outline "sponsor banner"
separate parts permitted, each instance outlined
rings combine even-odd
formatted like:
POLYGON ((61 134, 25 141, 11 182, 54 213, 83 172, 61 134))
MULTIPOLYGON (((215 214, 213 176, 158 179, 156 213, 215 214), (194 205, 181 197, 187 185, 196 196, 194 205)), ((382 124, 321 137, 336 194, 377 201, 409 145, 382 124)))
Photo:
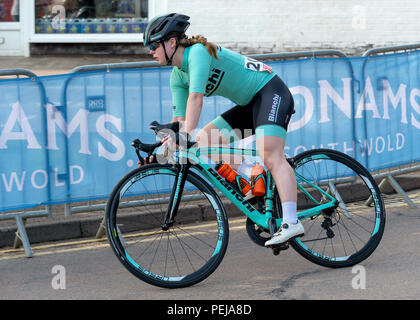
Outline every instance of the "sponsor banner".
MULTIPOLYGON (((118 70, 40 77, 35 81, 31 79, 14 79, 0 80, 0 188, 0 211, 25 208, 37 205, 106 198, 118 180, 138 165, 136 155, 130 143, 135 137, 150 143, 157 141, 148 125, 155 120, 164 123, 171 121, 172 109, 171 93, 169 86, 171 68, 149 68, 151 69, 118 70)), ((289 157, 313 148, 327 148, 339 150, 352 156, 372 170, 398 166, 420 160, 420 72, 420 52, 393 54, 364 58, 321 58, 274 62, 259 65, 258 71, 276 72, 289 87, 294 97, 295 112, 289 123, 285 152, 289 157)), ((234 105, 228 99, 210 96, 205 98, 199 126, 200 128, 234 105)), ((213 85, 222 75, 209 77, 208 86, 213 85)), ((271 116, 276 117, 275 107, 271 116)))

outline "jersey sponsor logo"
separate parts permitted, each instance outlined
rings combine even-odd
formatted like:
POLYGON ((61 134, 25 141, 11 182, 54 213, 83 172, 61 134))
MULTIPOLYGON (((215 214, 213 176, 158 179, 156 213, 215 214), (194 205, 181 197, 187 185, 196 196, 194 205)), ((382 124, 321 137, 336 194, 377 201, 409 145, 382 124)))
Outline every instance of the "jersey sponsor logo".
POLYGON ((209 96, 215 92, 219 86, 222 80, 225 73, 225 72, 215 68, 213 68, 211 72, 212 72, 209 78, 206 86, 206 90, 205 95, 208 96, 209 96))
POLYGON ((276 122, 277 120, 278 111, 281 100, 281 98, 278 94, 274 94, 272 106, 269 113, 268 120, 271 121, 276 122))

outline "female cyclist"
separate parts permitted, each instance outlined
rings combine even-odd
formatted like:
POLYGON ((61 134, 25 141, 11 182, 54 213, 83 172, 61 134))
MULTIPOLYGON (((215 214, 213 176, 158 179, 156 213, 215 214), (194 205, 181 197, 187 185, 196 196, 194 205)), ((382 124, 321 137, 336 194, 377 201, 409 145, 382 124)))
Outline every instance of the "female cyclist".
MULTIPOLYGON (((202 36, 188 37, 184 34, 190 24, 186 15, 173 13, 156 17, 150 21, 144 34, 144 45, 150 47, 150 53, 159 64, 174 66, 171 74, 170 83, 174 108, 172 121, 180 121, 183 125, 181 130, 186 134, 192 136, 196 128, 202 108, 204 96, 223 96, 237 105, 220 115, 197 133, 196 140, 199 147, 207 146, 214 141, 215 135, 219 144, 231 144, 232 136, 237 139, 245 138, 249 133, 255 134, 258 153, 267 169, 271 172, 279 191, 279 195, 282 203, 283 221, 282 225, 272 238, 265 243, 266 246, 276 245, 303 234, 305 229, 297 218, 296 206, 297 198, 296 179, 293 171, 284 156, 284 150, 287 127, 294 109, 293 97, 285 84, 267 65, 211 43, 202 36), (207 137, 212 137, 211 141, 207 137)), ((164 139, 165 144, 173 143, 168 139, 164 139)))

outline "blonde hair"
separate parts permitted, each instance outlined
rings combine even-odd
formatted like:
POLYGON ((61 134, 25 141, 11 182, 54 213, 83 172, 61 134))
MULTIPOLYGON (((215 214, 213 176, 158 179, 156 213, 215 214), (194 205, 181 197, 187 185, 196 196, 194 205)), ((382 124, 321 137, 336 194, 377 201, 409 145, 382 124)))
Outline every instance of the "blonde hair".
POLYGON ((210 55, 218 59, 217 52, 217 47, 214 43, 210 42, 207 42, 207 38, 203 37, 205 36, 199 35, 193 36, 189 38, 188 37, 184 35, 184 37, 180 39, 179 45, 185 48, 185 47, 189 47, 195 44, 200 43, 206 47, 210 55))

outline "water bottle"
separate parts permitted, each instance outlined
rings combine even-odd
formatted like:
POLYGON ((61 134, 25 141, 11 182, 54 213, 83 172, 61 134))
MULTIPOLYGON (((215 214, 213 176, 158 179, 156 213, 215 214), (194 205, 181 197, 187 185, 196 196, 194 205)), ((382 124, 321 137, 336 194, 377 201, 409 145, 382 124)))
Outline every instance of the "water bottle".
POLYGON ((146 29, 148 24, 148 20, 146 19, 140 19, 140 33, 144 33, 146 29))
POLYGON ((118 20, 116 19, 111 19, 109 20, 108 21, 108 33, 117 33, 118 31, 118 20))
POLYGON ((266 173, 263 166, 262 166, 258 163, 252 167, 251 172, 251 179, 252 193, 256 196, 264 196, 266 192, 266 173))
POLYGON ((251 190, 251 186, 246 179, 245 179, 241 176, 235 171, 228 165, 228 164, 220 162, 222 163, 217 164, 215 168, 217 172, 235 187, 244 195, 245 195, 251 190))
POLYGON ((95 30, 96 33, 105 33, 106 25, 105 19, 96 19, 95 30))
POLYGON ((137 18, 132 18, 130 23, 131 25, 130 32, 133 33, 140 33, 141 29, 140 28, 140 23, 137 18))
POLYGON ((72 22, 70 31, 72 32, 70 33, 80 33, 81 31, 82 24, 80 19, 74 19, 72 22))
POLYGON ((122 33, 128 33, 131 31, 129 30, 130 24, 130 19, 126 18, 127 19, 120 19, 119 24, 119 32, 122 33))
POLYGON ((43 19, 44 21, 44 32, 42 33, 53 33, 56 31, 53 28, 52 24, 52 20, 50 19, 43 19))
POLYGON ((35 24, 35 33, 43 33, 43 19, 36 19, 35 24))
POLYGON ((93 33, 98 33, 98 31, 99 19, 93 18, 95 19, 91 19, 90 24, 90 32, 93 33))
POLYGON ((81 19, 81 32, 84 33, 91 33, 92 31, 91 32, 92 23, 92 19, 81 19))

